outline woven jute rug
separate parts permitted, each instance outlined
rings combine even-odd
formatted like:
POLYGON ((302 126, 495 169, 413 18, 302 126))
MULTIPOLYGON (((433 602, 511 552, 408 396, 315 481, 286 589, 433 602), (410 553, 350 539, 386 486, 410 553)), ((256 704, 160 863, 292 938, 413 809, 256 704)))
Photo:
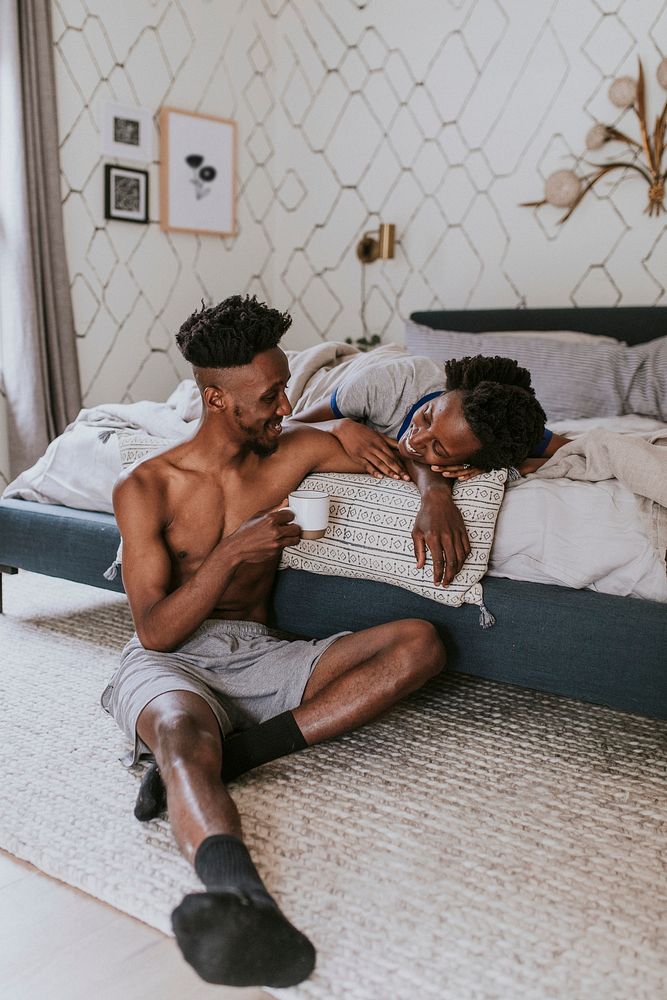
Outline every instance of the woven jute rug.
MULTIPOLYGON (((485 681, 443 678, 364 731, 264 767, 230 786, 242 814, 247 842, 271 891, 318 948, 318 968, 310 981, 281 995, 306 1000, 599 1000, 652 1000, 665 995, 667 895, 665 724, 485 681)), ((0 709, 1 717, 0 846, 45 871, 168 933, 170 912, 184 893, 200 888, 188 864, 180 857, 165 820, 141 826, 131 815, 139 778, 118 763, 126 742, 99 706, 99 695, 132 628, 125 598, 56 580, 21 574, 5 580, 5 615, 0 618, 0 709)))

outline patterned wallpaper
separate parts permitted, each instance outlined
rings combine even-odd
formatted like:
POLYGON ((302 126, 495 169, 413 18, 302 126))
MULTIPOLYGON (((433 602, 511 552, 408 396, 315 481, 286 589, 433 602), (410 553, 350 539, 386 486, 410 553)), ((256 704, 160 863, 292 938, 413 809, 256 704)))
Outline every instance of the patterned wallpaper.
POLYGON ((643 58, 651 120, 660 112, 664 96, 654 72, 667 46, 667 0, 409 0, 162 0, 53 0, 64 220, 85 403, 164 397, 187 371, 173 345, 173 333, 193 308, 237 291, 252 291, 294 314, 287 347, 372 333, 401 343, 403 319, 414 308, 665 303, 667 296, 667 228, 662 220, 645 216, 646 188, 642 180, 615 175, 600 182, 563 227, 555 207, 519 208, 519 202, 542 198, 544 180, 552 171, 577 164, 584 171, 585 134, 598 118, 638 135, 631 113, 618 114, 606 95, 615 76, 636 73, 637 54, 643 58), (150 225, 104 221, 100 139, 101 103, 106 100, 158 109, 162 104, 237 119, 239 127, 238 237, 226 238, 161 232, 158 223, 158 140, 151 165, 150 225), (381 221, 396 223, 396 259, 362 267, 354 254, 358 238, 381 221))
POLYGON ((362 295, 368 330, 401 342, 403 318, 414 308, 449 307, 648 304, 664 300, 667 281, 667 234, 663 220, 645 217, 646 185, 637 179, 601 181, 565 226, 556 224, 562 213, 550 206, 535 209, 519 208, 519 202, 542 198, 544 180, 552 171, 578 163, 584 173, 585 135, 599 116, 640 137, 632 111, 619 115, 606 94, 616 75, 637 73, 637 55, 642 55, 648 80, 648 105, 655 117, 666 98, 654 75, 662 54, 667 54, 667 4, 624 0, 552 0, 529 4, 516 0, 418 0, 408 3, 374 1, 344 4, 334 23, 326 3, 275 4, 277 99, 274 122, 277 136, 276 178, 289 178, 292 190, 304 193, 294 204, 277 207, 279 239, 274 257, 274 300, 291 309, 304 336, 358 336, 362 295), (353 251, 360 232, 381 220, 397 223, 397 259, 360 268, 353 251))

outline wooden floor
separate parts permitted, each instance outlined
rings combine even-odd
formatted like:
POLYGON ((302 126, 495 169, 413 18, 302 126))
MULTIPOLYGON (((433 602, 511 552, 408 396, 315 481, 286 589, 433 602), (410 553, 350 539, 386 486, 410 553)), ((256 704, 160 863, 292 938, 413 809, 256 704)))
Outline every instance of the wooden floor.
POLYGON ((0 996, 10 1000, 172 1000, 267 1000, 269 994, 257 989, 240 990, 208 985, 202 981, 184 961, 173 939, 91 897, 43 875, 34 868, 0 850, 0 996))

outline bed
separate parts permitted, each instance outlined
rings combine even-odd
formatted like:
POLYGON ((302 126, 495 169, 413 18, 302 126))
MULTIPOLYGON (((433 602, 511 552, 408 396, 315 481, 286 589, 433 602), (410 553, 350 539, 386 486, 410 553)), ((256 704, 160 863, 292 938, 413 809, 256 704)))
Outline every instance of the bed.
MULTIPOLYGON (((278 573, 274 594, 275 625, 291 632, 319 637, 341 629, 358 629, 403 617, 420 617, 434 622, 444 638, 452 670, 660 718, 667 718, 667 605, 660 601, 601 593, 593 590, 493 576, 484 578, 485 601, 497 618, 494 628, 480 630, 475 607, 447 607, 389 584, 285 568, 278 573)), ((119 539, 112 514, 15 499, 0 500, 0 567, 4 573, 21 569, 121 591, 120 578, 106 579, 102 574, 114 560, 119 539)), ((655 308, 602 309, 429 311, 412 314, 422 333, 426 329, 478 334, 484 331, 581 331, 604 337, 616 337, 632 345, 646 344, 665 335, 667 309, 655 308)))

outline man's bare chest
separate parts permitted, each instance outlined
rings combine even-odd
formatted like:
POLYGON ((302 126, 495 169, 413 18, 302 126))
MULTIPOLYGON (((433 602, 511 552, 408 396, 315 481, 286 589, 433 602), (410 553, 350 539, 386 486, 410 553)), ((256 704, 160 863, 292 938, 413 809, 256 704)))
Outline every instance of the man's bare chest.
POLYGON ((281 477, 258 476, 244 479, 228 478, 222 485, 198 483, 196 489, 181 489, 170 500, 167 520, 164 530, 164 538, 175 562, 179 564, 198 564, 206 557, 220 540, 236 531, 242 524, 264 512, 283 504, 292 485, 281 477))

